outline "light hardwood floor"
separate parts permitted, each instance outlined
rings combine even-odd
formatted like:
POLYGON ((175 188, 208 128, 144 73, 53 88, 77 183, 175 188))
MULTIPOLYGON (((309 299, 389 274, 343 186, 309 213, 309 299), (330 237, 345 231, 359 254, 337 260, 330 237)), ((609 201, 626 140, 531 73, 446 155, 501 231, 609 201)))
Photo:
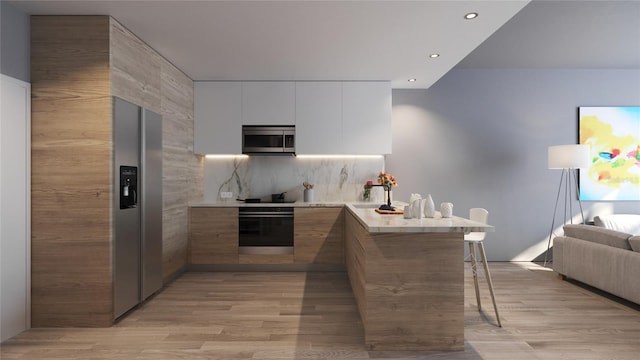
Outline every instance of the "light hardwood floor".
POLYGON ((640 307, 613 300, 573 283, 560 280, 552 271, 531 263, 490 263, 503 329, 495 326, 495 319, 487 288, 482 286, 483 313, 477 311, 469 264, 465 264, 465 351, 449 353, 425 352, 369 352, 365 350, 361 323, 346 273, 187 273, 168 286, 158 295, 111 328, 91 329, 32 329, 1 345, 0 354, 1 359, 141 359, 211 359, 410 359, 577 359, 584 360, 607 359, 638 359, 640 352, 640 307))

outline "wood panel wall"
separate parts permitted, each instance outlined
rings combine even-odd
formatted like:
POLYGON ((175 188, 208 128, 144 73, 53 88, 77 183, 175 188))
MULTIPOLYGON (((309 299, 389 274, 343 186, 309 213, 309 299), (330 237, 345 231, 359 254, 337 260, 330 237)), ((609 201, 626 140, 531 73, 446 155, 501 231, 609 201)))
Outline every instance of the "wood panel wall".
POLYGON ((186 266, 188 238, 188 202, 202 197, 203 159, 193 154, 193 83, 187 76, 115 20, 107 16, 33 16, 31 21, 32 131, 32 327, 62 326, 110 326, 113 309, 111 254, 112 234, 111 214, 112 120, 112 96, 117 96, 163 115, 163 277, 167 280, 186 266))
POLYGON ((109 18, 102 16, 32 16, 31 22, 32 142, 31 176, 32 220, 32 327, 69 326, 110 326, 112 319, 111 219, 111 170, 112 148, 111 104, 109 81, 109 18))

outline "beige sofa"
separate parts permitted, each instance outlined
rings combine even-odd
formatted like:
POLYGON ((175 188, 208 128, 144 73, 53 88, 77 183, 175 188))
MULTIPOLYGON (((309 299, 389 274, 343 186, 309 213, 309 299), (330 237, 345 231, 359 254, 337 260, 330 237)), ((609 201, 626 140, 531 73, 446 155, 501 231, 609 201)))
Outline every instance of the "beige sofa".
POLYGON ((553 267, 554 271, 568 278, 574 279, 640 305, 640 236, 599 226, 587 225, 564 225, 564 236, 554 238, 553 255, 553 267))

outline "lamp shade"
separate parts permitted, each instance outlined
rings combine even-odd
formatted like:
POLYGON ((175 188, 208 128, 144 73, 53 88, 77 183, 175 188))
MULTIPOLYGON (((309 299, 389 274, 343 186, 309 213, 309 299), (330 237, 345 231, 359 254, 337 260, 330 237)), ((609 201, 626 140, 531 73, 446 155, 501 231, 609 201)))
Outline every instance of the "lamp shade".
POLYGON ((572 144, 570 145, 560 145, 550 146, 548 149, 548 169, 570 169, 585 168, 589 166, 590 162, 590 149, 589 145, 572 144))

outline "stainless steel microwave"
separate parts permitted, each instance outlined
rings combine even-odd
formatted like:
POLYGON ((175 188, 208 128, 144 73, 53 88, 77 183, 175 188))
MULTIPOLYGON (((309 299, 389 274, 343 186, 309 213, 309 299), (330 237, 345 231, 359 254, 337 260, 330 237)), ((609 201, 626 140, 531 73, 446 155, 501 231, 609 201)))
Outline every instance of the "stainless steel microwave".
POLYGON ((242 129, 242 153, 250 155, 295 155, 295 126, 254 126, 244 125, 242 129))

